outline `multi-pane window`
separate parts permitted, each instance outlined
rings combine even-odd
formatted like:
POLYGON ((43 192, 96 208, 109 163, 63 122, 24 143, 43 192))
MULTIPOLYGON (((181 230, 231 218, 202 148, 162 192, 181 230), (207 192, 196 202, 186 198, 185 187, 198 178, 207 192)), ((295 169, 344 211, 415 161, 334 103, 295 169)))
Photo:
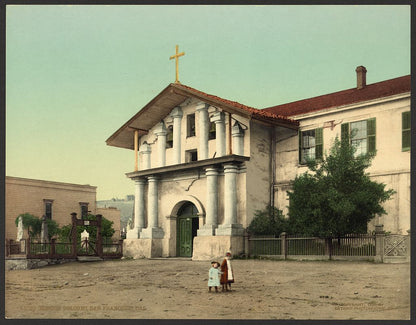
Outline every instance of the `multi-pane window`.
POLYGON ((307 160, 322 159, 323 155, 323 129, 321 128, 305 131, 300 131, 299 136, 299 161, 301 164, 305 164, 307 160))
POLYGON ((44 203, 44 208, 45 210, 44 215, 45 215, 47 219, 52 219, 52 206, 53 200, 46 200, 45 198, 44 203))
POLYGON ((195 114, 191 114, 187 115, 187 137, 191 137, 195 136, 195 114))
POLYGON ((402 151, 406 151, 410 150, 411 142, 411 116, 410 111, 408 111, 402 113, 402 151))
POLYGON ((81 215, 81 219, 83 219, 87 217, 89 212, 88 209, 88 203, 80 202, 81 215))
POLYGON ((376 118, 371 118, 371 119, 349 123, 345 123, 341 125, 341 138, 344 139, 348 137, 350 142, 356 149, 355 156, 370 153, 374 153, 376 149, 376 118))

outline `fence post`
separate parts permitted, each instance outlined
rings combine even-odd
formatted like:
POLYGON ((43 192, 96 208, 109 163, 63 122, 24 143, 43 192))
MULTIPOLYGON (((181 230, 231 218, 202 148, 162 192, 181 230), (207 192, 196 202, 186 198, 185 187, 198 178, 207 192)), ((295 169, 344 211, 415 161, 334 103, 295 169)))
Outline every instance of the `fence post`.
POLYGON ((249 235, 247 231, 247 229, 244 234, 244 253, 247 258, 249 255, 249 235))
POLYGON ((325 255, 327 255, 329 260, 333 259, 332 258, 332 237, 325 237, 325 255))
POLYGON ((30 248, 31 240, 30 234, 27 239, 26 246, 26 256, 29 257, 27 256, 31 254, 30 248))
POLYGON ((282 232, 280 236, 281 240, 281 254, 285 261, 287 258, 287 236, 286 232, 282 232))
POLYGON ((54 258, 56 254, 56 248, 55 243, 56 245, 56 239, 54 238, 52 238, 50 242, 51 247, 51 251, 50 252, 51 258, 54 258))
POLYGON ((123 241, 121 238, 119 241, 119 245, 120 251, 119 251, 121 256, 123 256, 123 241))
POLYGON ((384 244, 385 234, 383 229, 383 225, 375 225, 375 249, 376 251, 374 259, 375 262, 380 262, 382 263, 384 259, 384 244))

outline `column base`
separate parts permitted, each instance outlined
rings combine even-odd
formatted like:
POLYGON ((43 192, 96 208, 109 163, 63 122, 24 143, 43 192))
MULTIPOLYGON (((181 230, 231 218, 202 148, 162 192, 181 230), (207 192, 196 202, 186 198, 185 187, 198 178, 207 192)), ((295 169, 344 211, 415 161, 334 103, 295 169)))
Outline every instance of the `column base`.
POLYGON ((159 239, 165 238, 164 237, 164 233, 163 229, 158 227, 153 227, 155 228, 146 228, 142 229, 139 236, 141 237, 139 238, 154 239, 152 238, 159 239))
POLYGON ((216 225, 208 225, 206 224, 201 227, 201 228, 197 230, 197 236, 211 236, 215 235, 215 231, 217 227, 216 225))
POLYGON ((143 228, 132 228, 134 229, 129 229, 126 234, 126 239, 136 239, 140 238, 140 233, 142 229, 143 228))
POLYGON ((141 239, 135 238, 137 239, 127 239, 123 240, 123 258, 131 258, 136 259, 147 258, 162 257, 162 239, 145 239, 139 238, 141 239))
POLYGON ((219 236, 243 236, 245 231, 241 224, 227 224, 223 225, 219 225, 215 232, 216 235, 219 236))
POLYGON ((198 236, 194 238, 193 255, 191 260, 207 260, 211 261, 215 260, 221 262, 224 257, 226 252, 231 252, 232 255, 238 256, 245 252, 244 245, 244 237, 240 236, 198 236))

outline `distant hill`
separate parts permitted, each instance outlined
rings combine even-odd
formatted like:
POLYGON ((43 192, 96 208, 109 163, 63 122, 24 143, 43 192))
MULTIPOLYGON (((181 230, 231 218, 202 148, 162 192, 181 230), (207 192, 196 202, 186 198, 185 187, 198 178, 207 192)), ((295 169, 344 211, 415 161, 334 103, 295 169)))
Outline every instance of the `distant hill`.
POLYGON ((114 207, 121 211, 121 229, 126 228, 127 223, 129 219, 133 219, 134 203, 134 197, 133 195, 129 195, 126 199, 121 199, 101 200, 96 202, 96 206, 99 208, 105 208, 114 207))

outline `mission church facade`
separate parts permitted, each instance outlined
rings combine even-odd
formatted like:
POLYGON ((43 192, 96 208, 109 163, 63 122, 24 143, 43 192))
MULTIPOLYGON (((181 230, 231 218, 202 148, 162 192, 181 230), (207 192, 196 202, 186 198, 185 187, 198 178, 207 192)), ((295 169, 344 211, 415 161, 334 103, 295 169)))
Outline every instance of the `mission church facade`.
POLYGON ((107 140, 106 144, 134 151, 135 169, 126 175, 135 183, 134 222, 124 241, 124 255, 136 258, 186 256, 196 259, 209 259, 221 256, 228 250, 236 255, 245 251, 244 234, 256 211, 270 205, 287 212, 289 184, 296 176, 306 171, 305 158, 322 158, 336 138, 356 130, 350 140, 357 146, 357 153, 377 152, 372 165, 368 171, 372 179, 386 184, 386 189, 393 188, 397 193, 384 205, 388 215, 376 216, 369 226, 370 231, 375 224, 384 224, 385 230, 395 233, 405 233, 410 227, 410 75, 367 85, 365 67, 357 67, 357 87, 335 93, 260 110, 208 94, 176 82, 169 85, 121 127, 107 140))

